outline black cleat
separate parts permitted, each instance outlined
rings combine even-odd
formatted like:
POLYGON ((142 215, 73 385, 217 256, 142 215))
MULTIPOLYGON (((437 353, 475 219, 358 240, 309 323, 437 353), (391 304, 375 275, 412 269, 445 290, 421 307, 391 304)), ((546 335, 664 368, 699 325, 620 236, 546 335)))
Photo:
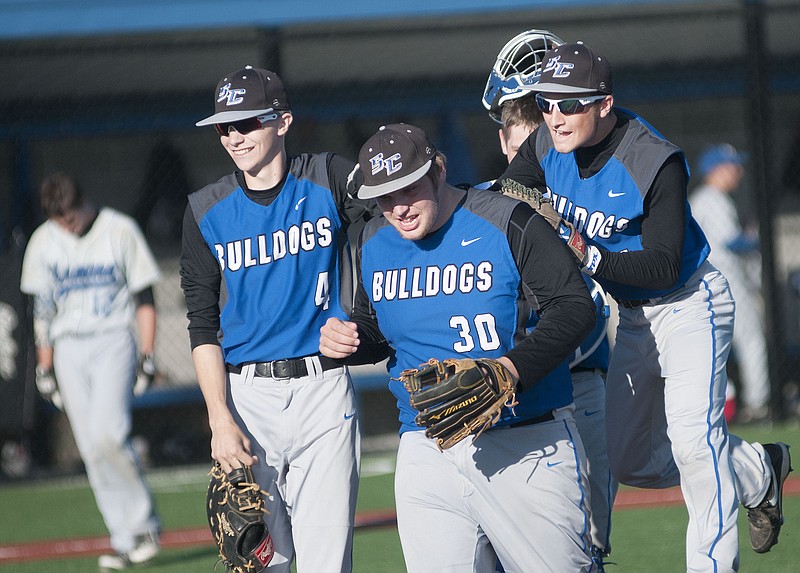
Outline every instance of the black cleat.
POLYGON ((771 444, 767 444, 763 446, 768 456, 772 471, 772 481, 769 489, 764 499, 758 506, 748 509, 748 517, 750 538, 753 549, 758 553, 768 552, 778 542, 778 538, 784 519, 782 511, 782 505, 783 485, 788 475, 792 470, 789 446, 781 442, 771 444))

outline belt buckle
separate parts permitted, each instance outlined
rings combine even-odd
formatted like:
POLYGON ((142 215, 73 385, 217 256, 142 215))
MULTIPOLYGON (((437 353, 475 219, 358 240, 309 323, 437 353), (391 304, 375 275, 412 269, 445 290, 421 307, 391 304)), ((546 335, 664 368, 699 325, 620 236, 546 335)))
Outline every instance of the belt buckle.
POLYGON ((282 360, 277 360, 269 362, 269 371, 270 375, 273 379, 282 380, 287 380, 292 377, 291 372, 291 361, 284 359, 282 360), (288 372, 288 375, 278 375, 275 370, 275 364, 281 365, 285 365, 285 369, 284 372, 288 372))

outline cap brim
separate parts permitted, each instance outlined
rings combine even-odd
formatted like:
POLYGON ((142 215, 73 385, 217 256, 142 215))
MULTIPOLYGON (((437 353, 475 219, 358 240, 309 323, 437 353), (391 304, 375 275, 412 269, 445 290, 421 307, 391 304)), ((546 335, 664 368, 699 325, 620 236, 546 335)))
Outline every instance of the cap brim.
POLYGON ((228 123, 251 118, 267 114, 275 111, 273 107, 260 110, 244 110, 220 112, 213 115, 200 121, 196 122, 195 126, 202 126, 211 125, 219 123, 228 123))
POLYGON ((555 83, 536 83, 528 86, 524 86, 521 88, 529 91, 549 93, 583 94, 588 93, 603 93, 598 90, 582 87, 569 86, 555 83))
POLYGON ((412 184, 423 177, 427 172, 431 166, 432 160, 428 160, 423 166, 411 173, 398 179, 374 186, 362 185, 359 189, 357 195, 359 199, 369 199, 378 197, 388 194, 406 187, 412 184))

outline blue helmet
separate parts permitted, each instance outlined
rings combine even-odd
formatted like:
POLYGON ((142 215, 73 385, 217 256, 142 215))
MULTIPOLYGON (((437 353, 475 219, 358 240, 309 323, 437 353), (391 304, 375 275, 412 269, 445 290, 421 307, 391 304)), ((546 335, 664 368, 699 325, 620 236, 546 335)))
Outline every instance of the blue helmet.
POLYGON ((512 38, 500 51, 489 75, 482 99, 482 103, 496 122, 501 123, 501 106, 505 101, 518 98, 530 92, 529 86, 536 83, 540 75, 543 56, 550 49, 566 43, 547 30, 528 30, 512 38))

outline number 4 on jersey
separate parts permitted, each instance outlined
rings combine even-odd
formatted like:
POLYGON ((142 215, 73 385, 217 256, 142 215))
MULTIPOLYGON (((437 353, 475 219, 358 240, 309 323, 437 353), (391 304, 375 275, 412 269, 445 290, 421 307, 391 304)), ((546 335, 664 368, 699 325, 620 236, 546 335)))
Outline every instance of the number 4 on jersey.
POLYGON ((327 310, 329 306, 330 293, 328 272, 323 272, 318 275, 315 293, 315 305, 322 308, 323 310, 327 310))

